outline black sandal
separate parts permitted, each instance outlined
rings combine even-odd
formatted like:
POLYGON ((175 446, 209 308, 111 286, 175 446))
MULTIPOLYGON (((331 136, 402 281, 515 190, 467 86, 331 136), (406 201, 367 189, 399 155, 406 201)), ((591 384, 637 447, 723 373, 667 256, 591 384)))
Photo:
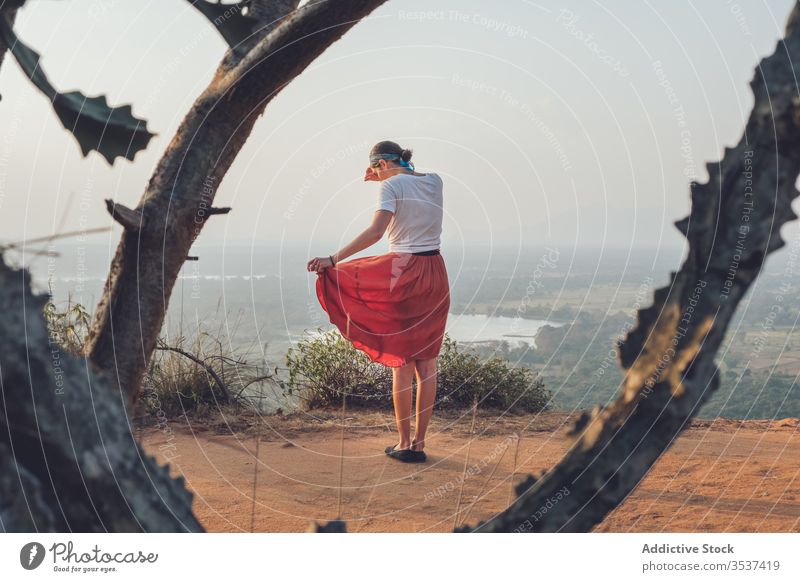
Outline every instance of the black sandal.
POLYGON ((422 451, 416 451, 409 449, 395 450, 396 444, 386 448, 385 451, 386 455, 396 459, 402 462, 414 463, 417 462, 424 462, 426 459, 426 454, 422 451))
POLYGON ((412 453, 412 460, 409 462, 425 462, 427 458, 427 457, 424 451, 409 450, 410 453, 412 453))

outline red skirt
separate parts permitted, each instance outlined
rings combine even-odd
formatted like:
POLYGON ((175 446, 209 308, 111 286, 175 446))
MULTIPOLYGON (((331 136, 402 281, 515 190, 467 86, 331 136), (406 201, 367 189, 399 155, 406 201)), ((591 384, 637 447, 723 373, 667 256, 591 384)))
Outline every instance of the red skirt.
POLYGON ((333 267, 319 271, 316 284, 317 298, 331 321, 354 347, 364 352, 374 361, 390 367, 398 367, 420 359, 438 357, 442 343, 450 304, 449 282, 442 255, 414 255, 410 253, 390 253, 344 261, 333 267))

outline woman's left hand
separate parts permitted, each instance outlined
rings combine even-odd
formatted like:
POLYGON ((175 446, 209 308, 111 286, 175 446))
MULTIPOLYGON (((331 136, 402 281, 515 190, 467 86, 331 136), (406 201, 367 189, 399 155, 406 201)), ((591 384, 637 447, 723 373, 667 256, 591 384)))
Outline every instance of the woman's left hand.
POLYGON ((334 266, 330 257, 316 257, 307 262, 307 271, 314 271, 318 272, 325 269, 334 266))

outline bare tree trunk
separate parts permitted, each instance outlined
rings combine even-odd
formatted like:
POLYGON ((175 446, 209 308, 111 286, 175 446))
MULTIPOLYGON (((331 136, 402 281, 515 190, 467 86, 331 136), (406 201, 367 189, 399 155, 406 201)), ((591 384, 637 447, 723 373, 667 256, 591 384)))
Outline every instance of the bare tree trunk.
POLYGON ((0 531, 113 532, 159 532, 204 531, 192 512, 192 495, 185 488, 183 479, 172 480, 167 466, 160 466, 139 447, 132 434, 125 404, 126 396, 116 392, 89 370, 85 359, 69 356, 49 334, 44 322, 43 311, 47 296, 34 296, 30 290, 30 276, 27 271, 10 269, 0 257, 0 375, 0 531))
MULTIPOLYGON (((125 227, 87 341, 87 354, 96 370, 102 372, 133 402, 137 396, 142 376, 161 330, 173 285, 192 245, 210 215, 215 194, 222 180, 268 102, 328 47, 385 0, 351 0, 344 2, 330 0, 309 4, 295 11, 264 36, 240 59, 229 50, 207 89, 197 99, 160 161, 137 208, 132 210, 107 202, 113 217, 125 227)), ((291 6, 293 2, 282 2, 282 6, 291 6)))
POLYGON ((780 42, 774 54, 762 61, 751 84, 756 101, 741 140, 734 149, 726 149, 722 162, 708 164, 709 183, 692 183, 692 209, 690 215, 676 224, 689 240, 689 253, 678 274, 673 273, 670 285, 655 291, 653 306, 639 311, 637 325, 620 344, 620 363, 627 371, 619 398, 606 409, 596 409, 577 423, 574 433, 581 434, 562 461, 536 481, 532 476, 517 491, 522 494, 506 511, 485 523, 459 530, 486 532, 586 532, 593 528, 633 490, 662 453, 666 451, 719 384, 714 358, 738 303, 759 273, 767 254, 783 246, 779 231, 783 224, 797 217, 789 206, 798 193, 794 185, 800 171, 800 101, 797 80, 800 76, 800 36, 795 28, 799 11, 796 3, 787 27, 787 37, 780 42))

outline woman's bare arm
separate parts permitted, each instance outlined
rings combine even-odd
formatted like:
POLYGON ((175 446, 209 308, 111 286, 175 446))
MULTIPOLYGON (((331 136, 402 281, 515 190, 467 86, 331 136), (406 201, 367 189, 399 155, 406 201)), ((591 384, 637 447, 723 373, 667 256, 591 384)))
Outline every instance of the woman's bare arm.
POLYGON ((387 210, 377 210, 374 214, 372 222, 369 227, 357 236, 349 243, 332 256, 336 263, 371 246, 381 240, 392 218, 393 213, 387 210))
MULTIPOLYGON (((386 210, 377 210, 374 214, 372 223, 361 233, 357 236, 348 244, 331 256, 336 263, 371 246, 380 240, 383 236, 392 218, 393 212, 386 210)), ((317 271, 331 266, 329 257, 316 257, 309 261, 307 267, 309 271, 317 271)))

